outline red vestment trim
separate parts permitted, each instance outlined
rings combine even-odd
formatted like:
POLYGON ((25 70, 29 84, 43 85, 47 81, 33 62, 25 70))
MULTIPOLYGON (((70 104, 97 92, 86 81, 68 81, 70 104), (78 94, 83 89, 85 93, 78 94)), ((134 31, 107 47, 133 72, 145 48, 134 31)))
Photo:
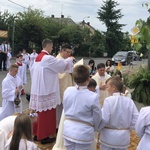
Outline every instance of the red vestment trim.
POLYGON ((52 109, 50 110, 39 112, 38 113, 38 118, 37 122, 33 123, 33 134, 36 135, 38 140, 41 140, 52 135, 56 134, 56 109, 52 109))
POLYGON ((37 62, 41 61, 44 55, 49 55, 48 52, 44 51, 40 51, 42 52, 36 57, 35 62, 37 62))
POLYGON ((21 66, 22 66, 22 63, 18 62, 16 62, 16 65, 21 66))

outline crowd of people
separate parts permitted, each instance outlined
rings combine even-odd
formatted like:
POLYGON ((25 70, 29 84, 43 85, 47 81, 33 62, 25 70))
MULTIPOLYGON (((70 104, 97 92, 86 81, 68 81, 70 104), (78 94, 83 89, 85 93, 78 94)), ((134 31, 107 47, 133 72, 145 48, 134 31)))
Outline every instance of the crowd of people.
MULTIPOLYGON (((130 130, 135 130, 141 139, 137 148, 138 150, 149 149, 150 145, 148 141, 150 137, 149 132, 149 107, 142 108, 140 114, 139 113, 131 97, 131 95, 124 85, 124 79, 120 71, 115 69, 111 61, 107 59, 106 64, 100 63, 95 67, 95 61, 91 59, 88 64, 88 65, 76 63, 74 68, 75 59, 71 54, 71 46, 68 44, 63 44, 58 55, 56 56, 51 55, 53 47, 53 42, 49 39, 44 39, 42 42, 42 49, 38 55, 34 49, 32 54, 28 54, 25 49, 16 57, 16 63, 10 65, 8 73, 2 82, 2 107, 0 111, 0 135, 4 139, 0 144, 0 149, 9 150, 20 149, 33 150, 38 150, 37 145, 32 141, 38 141, 42 144, 52 143, 56 140, 53 150, 95 150, 99 138, 100 140, 100 150, 127 150, 130 144, 130 130), (24 112, 22 109, 22 105, 21 94, 24 94, 24 85, 27 84, 27 77, 26 75, 27 67, 29 67, 31 78, 31 87, 29 107, 28 111, 24 112), (57 137, 55 136, 57 131, 57 137)), ((6 70, 4 60, 2 70, 6 70)), ((4 49, 1 48, 1 53, 5 53, 4 49)))

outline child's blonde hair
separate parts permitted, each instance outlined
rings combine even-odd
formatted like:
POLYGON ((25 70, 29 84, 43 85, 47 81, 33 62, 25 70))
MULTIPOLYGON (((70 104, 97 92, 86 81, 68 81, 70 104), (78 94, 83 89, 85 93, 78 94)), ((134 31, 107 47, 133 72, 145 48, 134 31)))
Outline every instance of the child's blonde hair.
POLYGON ((111 86, 115 86, 117 88, 118 92, 121 92, 122 94, 123 90, 123 84, 121 78, 116 76, 113 76, 106 80, 106 83, 108 83, 108 81, 111 86))

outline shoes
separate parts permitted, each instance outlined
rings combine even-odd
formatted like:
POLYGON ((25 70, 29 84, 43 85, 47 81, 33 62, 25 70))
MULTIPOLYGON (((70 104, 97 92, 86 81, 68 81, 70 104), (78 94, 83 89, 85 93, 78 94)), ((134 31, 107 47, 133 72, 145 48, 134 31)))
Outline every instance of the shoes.
POLYGON ((33 138, 34 141, 38 141, 37 138, 36 134, 33 138))
POLYGON ((56 128, 56 135, 58 132, 58 128, 56 128))
POLYGON ((26 96, 26 98, 29 102, 30 100, 30 94, 27 93, 26 96))
POLYGON ((47 137, 47 138, 41 140, 41 144, 45 144, 54 142, 56 139, 57 138, 51 138, 47 137))

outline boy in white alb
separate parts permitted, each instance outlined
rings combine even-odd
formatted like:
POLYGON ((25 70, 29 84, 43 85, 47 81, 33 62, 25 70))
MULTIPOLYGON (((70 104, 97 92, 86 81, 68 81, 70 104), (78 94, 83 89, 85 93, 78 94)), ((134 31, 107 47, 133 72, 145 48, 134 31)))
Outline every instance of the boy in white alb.
POLYGON ((23 80, 25 80, 24 77, 25 79, 24 74, 24 69, 23 65, 25 65, 21 62, 23 61, 23 56, 20 54, 19 53, 16 57, 16 63, 15 63, 18 67, 18 71, 17 75, 21 78, 22 82, 23 85, 25 81, 23 80))
POLYGON ((2 119, 15 113, 16 112, 22 112, 22 102, 20 102, 19 107, 18 109, 14 103, 14 100, 17 96, 18 93, 20 96, 20 92, 22 88, 22 82, 19 76, 16 76, 16 75, 18 71, 18 66, 16 64, 12 64, 9 69, 9 72, 3 80, 2 83, 2 99, 3 97, 2 104, 2 109, 0 113, 0 120, 2 120, 2 119))
POLYGON ((39 55, 37 54, 35 49, 33 49, 33 53, 30 54, 30 61, 29 70, 31 68, 35 60, 35 58, 39 55))
POLYGON ((104 124, 103 123, 101 115, 101 111, 99 103, 99 99, 96 93, 93 92, 88 90, 87 87, 90 78, 89 74, 89 70, 86 66, 82 65, 79 65, 74 68, 72 76, 77 85, 77 86, 72 87, 68 87, 64 93, 63 104, 65 117, 63 134, 64 138, 65 146, 67 150, 90 150, 91 148, 91 143, 93 142, 94 138, 94 131, 100 131, 104 124))
MULTIPOLYGON (((56 142, 52 149, 53 150, 66 150, 65 146, 64 145, 63 130, 65 117, 64 115, 64 111, 63 109, 60 122, 57 134, 57 137, 56 142)), ((94 79, 90 79, 89 83, 87 87, 90 91, 96 92, 96 89, 95 89, 97 85, 95 80, 94 79)), ((94 138, 94 142, 93 140, 91 147, 91 150, 96 150, 97 148, 97 143, 96 145, 97 141, 97 138, 94 138)), ((95 137, 97 137, 97 133, 95 133, 95 137)))
POLYGON ((12 57, 11 53, 10 52, 9 50, 7 53, 7 64, 6 62, 7 66, 7 69, 9 69, 10 65, 10 60, 12 57))
POLYGON ((29 54, 27 53, 25 49, 23 49, 22 53, 23 59, 22 63, 25 65, 23 65, 24 71, 24 84, 27 84, 27 66, 29 66, 30 60, 29 54))
POLYGON ((127 150, 127 149, 130 144, 130 130, 135 128, 134 127, 138 117, 138 111, 132 99, 128 98, 129 97, 122 96, 121 92, 123 91, 123 84, 120 78, 115 76, 110 78, 106 81, 106 88, 108 92, 111 96, 105 99, 104 104, 102 110, 102 115, 106 122, 107 121, 108 122, 106 126, 101 130, 100 137, 100 149, 103 150, 127 150))
POLYGON ((135 127, 136 132, 140 139, 141 139, 138 145, 137 150, 150 150, 150 106, 142 108, 141 108, 139 116, 137 121, 135 127))
POLYGON ((23 87, 22 88, 21 94, 24 95, 24 86, 26 83, 26 77, 25 73, 26 75, 26 70, 24 65, 26 65, 22 63, 23 61, 23 56, 20 54, 18 54, 16 58, 17 58, 16 61, 18 61, 14 64, 18 65, 18 71, 17 75, 21 78, 23 87))

